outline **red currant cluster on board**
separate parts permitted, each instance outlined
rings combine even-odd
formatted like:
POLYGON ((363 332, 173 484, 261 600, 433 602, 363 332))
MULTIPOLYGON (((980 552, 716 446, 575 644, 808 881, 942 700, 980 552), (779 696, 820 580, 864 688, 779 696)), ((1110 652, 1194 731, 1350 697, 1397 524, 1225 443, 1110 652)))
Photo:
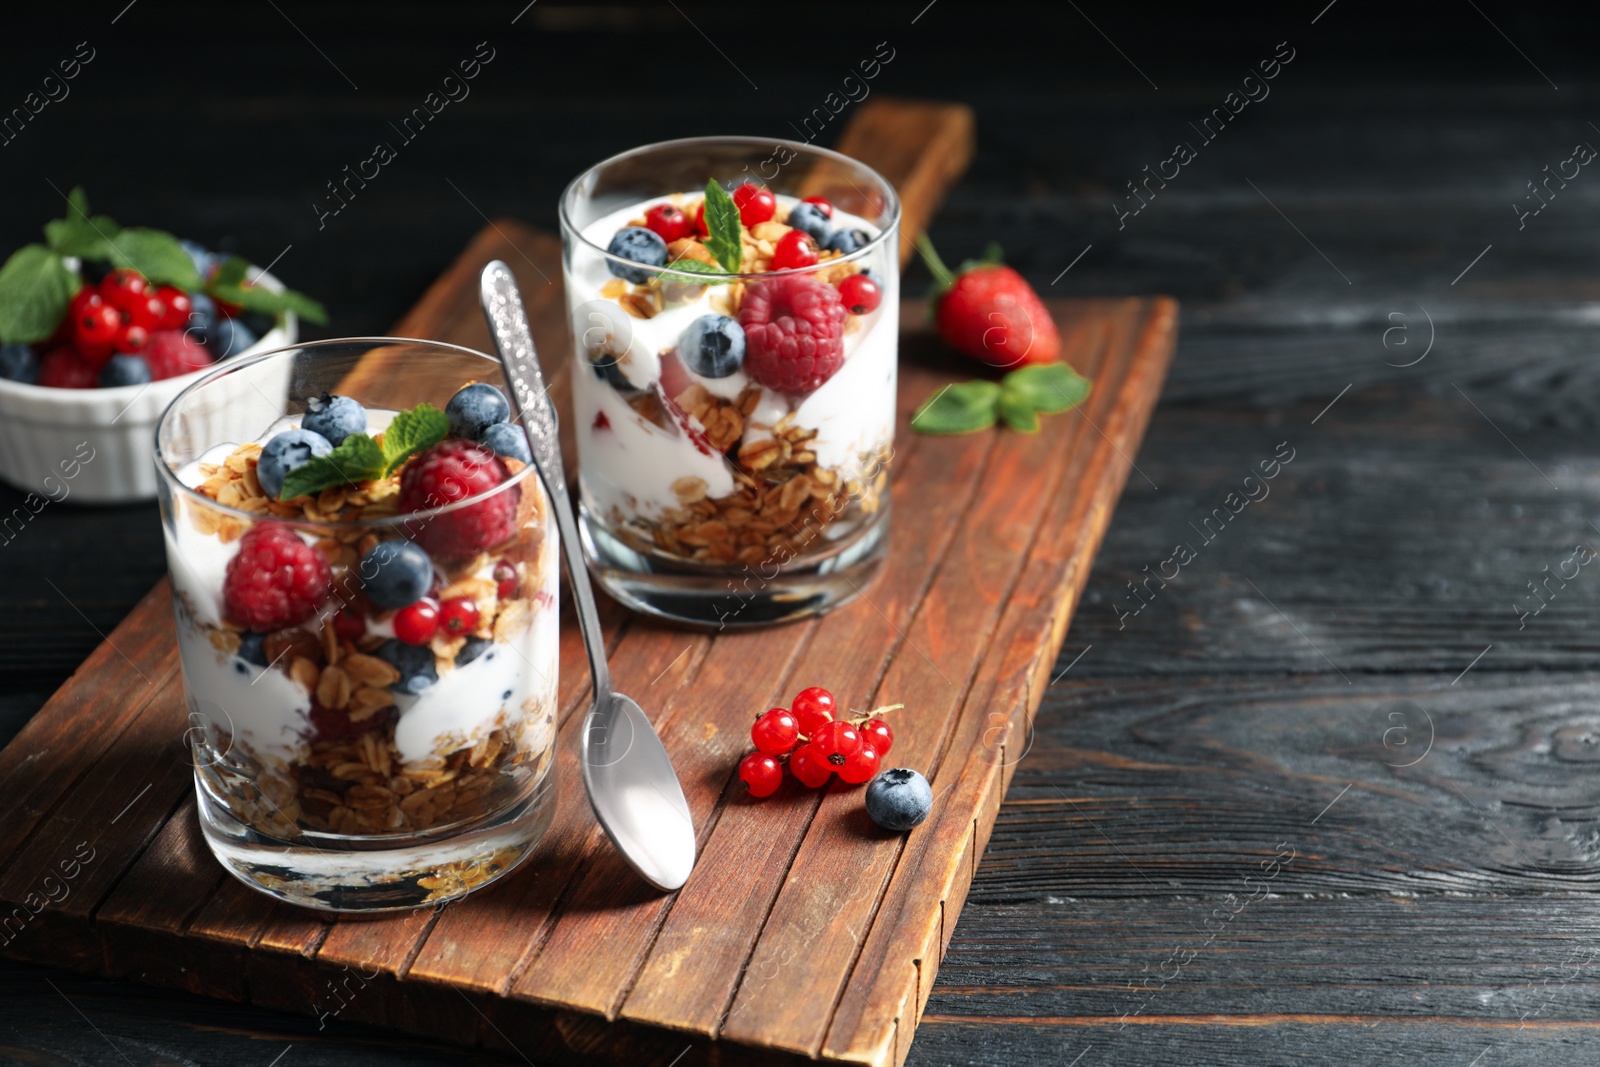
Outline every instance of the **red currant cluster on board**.
POLYGON ((867 783, 876 775, 895 738, 892 729, 880 716, 903 705, 888 705, 856 719, 835 719, 836 704, 833 695, 822 687, 812 687, 800 692, 789 708, 774 708, 757 717, 750 734, 757 750, 741 760, 738 774, 752 797, 765 798, 775 793, 782 783, 784 763, 801 783, 813 789, 827 785, 834 773, 851 786, 867 783))

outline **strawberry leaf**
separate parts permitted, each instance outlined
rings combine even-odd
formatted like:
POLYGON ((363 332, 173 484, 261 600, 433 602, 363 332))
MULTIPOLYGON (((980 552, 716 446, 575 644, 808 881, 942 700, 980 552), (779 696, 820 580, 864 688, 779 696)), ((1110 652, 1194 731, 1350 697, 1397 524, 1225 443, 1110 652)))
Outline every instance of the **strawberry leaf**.
POLYGON ((704 213, 708 235, 705 242, 707 248, 728 273, 738 273, 742 259, 742 228, 739 211, 732 198, 714 179, 706 185, 704 213))
POLYGON ((942 389, 921 406, 911 420, 911 428, 919 432, 934 434, 960 434, 976 432, 994 425, 1002 390, 998 384, 991 381, 976 380, 951 385, 942 389))
POLYGON ((1012 430, 1024 433, 1036 433, 1040 427, 1038 415, 1026 396, 1014 390, 1002 386, 997 403, 998 414, 1012 430))
POLYGON ((0 342, 35 342, 50 337, 65 316, 70 300, 80 286, 80 279, 66 265, 59 254, 39 244, 29 244, 16 251, 0 269, 0 342))
POLYGON ((383 475, 391 474, 413 455, 428 448, 442 440, 449 434, 449 419, 443 412, 429 404, 423 403, 410 410, 399 413, 384 432, 382 445, 383 475))
POLYGON ((1027 403, 1034 411, 1049 414, 1063 412, 1079 405, 1090 394, 1091 382, 1065 363, 1057 362, 1022 367, 1007 374, 1002 383, 1003 389, 1027 403))
POLYGON ((278 499, 285 501, 299 496, 317 493, 331 486, 360 483, 382 477, 385 465, 384 450, 367 434, 348 435, 329 455, 314 458, 288 472, 284 478, 278 499))

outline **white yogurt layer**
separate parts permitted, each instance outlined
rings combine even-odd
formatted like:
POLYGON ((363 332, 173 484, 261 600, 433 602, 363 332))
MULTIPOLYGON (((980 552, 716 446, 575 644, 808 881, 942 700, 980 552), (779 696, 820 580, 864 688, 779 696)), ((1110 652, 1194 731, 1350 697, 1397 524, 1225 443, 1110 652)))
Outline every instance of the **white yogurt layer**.
MULTIPOLYGON (((586 503, 600 514, 655 519, 679 502, 672 483, 688 476, 703 479, 712 498, 732 493, 735 485, 729 463, 719 454, 708 455, 683 433, 661 428, 635 412, 617 391, 590 371, 580 351, 574 389, 574 406, 586 503), (603 413, 609 427, 595 428, 596 417, 603 413)), ((745 432, 745 442, 771 436, 765 428, 792 412, 797 425, 818 431, 813 447, 822 466, 849 472, 859 468, 863 454, 874 453, 892 440, 895 410, 898 319, 897 273, 879 270, 884 290, 880 308, 859 318, 856 328, 844 336, 844 365, 812 395, 797 400, 763 387, 761 401, 745 432)), ((613 278, 603 258, 581 246, 573 255, 566 282, 576 337, 612 323, 625 323, 632 336, 625 355, 619 353, 619 368, 631 384, 642 389, 654 389, 661 377, 661 353, 675 348, 684 329, 699 316, 713 312, 710 287, 697 299, 644 320, 631 317, 600 291, 613 278), (604 319, 592 317, 585 306, 594 300, 609 305, 604 319)), ((599 248, 606 248, 615 233, 655 204, 670 200, 663 197, 644 201, 601 218, 584 229, 584 237, 599 248)), ((751 381, 743 371, 715 380, 689 372, 689 378, 719 397, 736 398, 751 381)), ((835 228, 859 229, 876 236, 877 228, 859 218, 836 210, 832 222, 835 228)), ((779 196, 779 219, 798 200, 779 196)))
MULTIPOLYGON (((240 549, 238 540, 225 544, 214 535, 201 533, 191 521, 195 505, 179 498, 173 528, 165 533, 172 585, 188 611, 179 613, 178 640, 191 711, 224 729, 268 762, 292 763, 306 753, 311 696, 287 675, 282 664, 267 669, 216 650, 203 626, 218 627, 223 621, 223 586, 227 565, 240 549)), ((473 745, 501 725, 535 747, 553 740, 553 724, 525 721, 531 712, 555 708, 559 645, 557 611, 556 531, 547 520, 537 573, 543 575, 543 608, 536 606, 531 622, 506 642, 496 642, 473 662, 447 672, 419 695, 397 694, 396 744, 406 762, 425 762, 436 753, 473 745)), ((213 448, 178 472, 180 482, 194 488, 205 480, 200 464, 221 464, 238 446, 227 442, 213 448)), ((369 410, 369 434, 386 428, 396 412, 369 410)), ((298 426, 298 416, 275 421, 256 441, 261 444, 280 431, 298 426)), ((368 632, 392 638, 392 620, 368 619, 368 632)), ((482 568, 477 577, 492 578, 493 563, 482 568)), ((330 601, 325 616, 339 609, 338 601, 330 601)), ((300 536, 310 544, 317 538, 301 531, 300 536)))

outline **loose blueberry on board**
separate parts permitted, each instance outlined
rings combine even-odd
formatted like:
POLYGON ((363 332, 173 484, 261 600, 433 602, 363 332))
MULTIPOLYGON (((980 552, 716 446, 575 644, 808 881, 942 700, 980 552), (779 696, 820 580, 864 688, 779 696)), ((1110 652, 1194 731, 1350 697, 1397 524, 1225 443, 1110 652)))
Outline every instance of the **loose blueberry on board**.
POLYGON ((831 234, 823 244, 824 248, 846 255, 854 252, 868 243, 871 239, 868 234, 860 230, 849 230, 841 229, 831 234))
POLYGON ((8 380, 30 384, 36 383, 39 375, 39 357, 30 344, 19 342, 13 342, 0 345, 0 376, 8 380))
POLYGON ((319 434, 303 429, 283 431, 271 438, 263 448, 258 461, 257 474, 259 482, 270 498, 276 500, 282 488, 284 479, 289 472, 314 458, 328 455, 333 449, 332 444, 319 434))
POLYGON ((809 235, 821 245, 825 245, 831 232, 829 218, 818 204, 802 202, 791 208, 787 218, 787 225, 809 235))
MULTIPOLYGON (((668 260, 667 244, 658 234, 644 227, 630 226, 622 229, 613 237, 607 248, 609 254, 633 262, 655 267, 663 266, 668 260)), ((645 284, 651 279, 653 273, 639 267, 631 267, 613 260, 607 264, 611 274, 634 284, 645 284)))
POLYGON ((484 383, 474 383, 458 391, 447 404, 445 410, 452 434, 475 442, 488 426, 507 421, 510 414, 509 404, 503 393, 495 386, 484 383))
POLYGON ((722 378, 734 374, 742 367, 746 349, 745 332, 733 318, 718 314, 705 314, 696 319, 685 328, 679 339, 679 353, 685 364, 695 373, 708 378, 722 378))
POLYGON ((378 655, 397 669, 402 677, 389 688, 397 692, 415 695, 420 693, 438 680, 435 656, 431 646, 426 645, 414 646, 392 639, 384 642, 377 650, 378 655))
POLYGON ((240 644, 237 654, 244 662, 261 667, 269 667, 269 661, 264 648, 266 634, 252 632, 241 635, 240 644))
POLYGON ((347 436, 366 432, 367 426, 367 414, 363 406, 350 397, 327 393, 307 398, 305 413, 301 421, 302 428, 320 435, 337 447, 347 436))
POLYGON ((455 662, 457 667, 461 667, 473 662, 492 648, 493 642, 488 639, 473 637, 469 637, 457 654, 455 662))
POLYGON ((152 380, 151 370, 145 360, 136 355, 126 354, 114 355, 101 369, 98 380, 100 387, 105 388, 145 384, 152 380))
POLYGON ((516 459, 525 464, 532 464, 531 450, 525 434, 521 427, 510 423, 498 423, 485 428, 478 442, 501 457, 516 459))
POLYGON ((213 327, 207 334, 207 344, 218 359, 240 354, 255 344, 258 339, 250 329, 238 319, 223 318, 219 316, 213 327))
POLYGON ((358 565, 363 590, 375 606, 387 610, 403 608, 421 599, 432 585, 434 571, 431 559, 421 547, 407 540, 397 539, 380 542, 363 555, 358 565))
POLYGON ((887 830, 899 832, 910 830, 925 820, 931 810, 933 799, 931 787, 923 775, 913 769, 895 768, 881 773, 868 785, 865 797, 865 804, 868 815, 877 825, 887 830))

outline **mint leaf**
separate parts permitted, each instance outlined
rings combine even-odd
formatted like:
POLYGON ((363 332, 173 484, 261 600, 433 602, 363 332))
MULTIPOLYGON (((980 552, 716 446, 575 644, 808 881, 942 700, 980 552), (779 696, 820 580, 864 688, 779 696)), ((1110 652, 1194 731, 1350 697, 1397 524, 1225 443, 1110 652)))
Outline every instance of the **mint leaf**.
POLYGON ((1002 386, 997 405, 999 415, 1011 429, 1024 433, 1036 433, 1040 427, 1039 416, 1026 397, 1020 393, 1002 386))
POLYGON ((705 276, 703 284, 727 284, 738 279, 724 271, 720 266, 695 259, 683 258, 664 265, 666 270, 705 276))
POLYGON ((74 188, 68 196, 69 208, 65 218, 46 223, 44 230, 49 247, 60 255, 92 260, 103 260, 111 258, 111 242, 120 232, 120 226, 108 216, 91 216, 88 202, 83 187, 74 188))
POLYGON ((151 282, 160 285, 171 285, 190 291, 200 288, 200 279, 193 262, 174 236, 162 230, 136 227, 123 229, 109 242, 110 252, 108 258, 116 267, 130 267, 137 270, 151 282))
POLYGON ((364 433, 347 436, 328 456, 314 458, 288 472, 284 478, 279 497, 281 501, 319 492, 331 486, 363 482, 384 476, 385 453, 372 438, 364 433))
POLYGON ((1065 363, 1057 362, 1023 367, 1008 373, 1003 380, 1003 389, 1025 401, 1034 411, 1050 414, 1066 411, 1080 404, 1090 394, 1091 382, 1065 363))
POLYGON ((239 256, 230 256, 219 268, 204 288, 209 296, 246 309, 275 315, 290 311, 311 322, 322 325, 328 322, 326 310, 320 303, 301 293, 287 288, 280 292, 274 292, 263 285, 245 281, 250 264, 239 256))
POLYGON ((950 385, 939 391, 916 412, 910 423, 912 430, 933 434, 959 434, 975 432, 992 426, 996 420, 1001 387, 992 381, 977 380, 950 385))
POLYGON ((708 233, 705 243, 708 249, 728 273, 738 273, 742 260, 742 230, 739 211, 732 198, 714 179, 706 185, 704 214, 708 233))
POLYGON ((411 456, 439 442, 449 433, 449 420, 443 412, 429 404, 423 402, 412 409, 399 413, 384 432, 382 445, 383 475, 391 474, 411 456))
POLYGON ((53 333, 65 315, 70 301, 80 286, 80 279, 65 264, 60 255, 40 244, 29 244, 16 251, 0 268, 0 342, 33 342, 45 339, 53 333))

